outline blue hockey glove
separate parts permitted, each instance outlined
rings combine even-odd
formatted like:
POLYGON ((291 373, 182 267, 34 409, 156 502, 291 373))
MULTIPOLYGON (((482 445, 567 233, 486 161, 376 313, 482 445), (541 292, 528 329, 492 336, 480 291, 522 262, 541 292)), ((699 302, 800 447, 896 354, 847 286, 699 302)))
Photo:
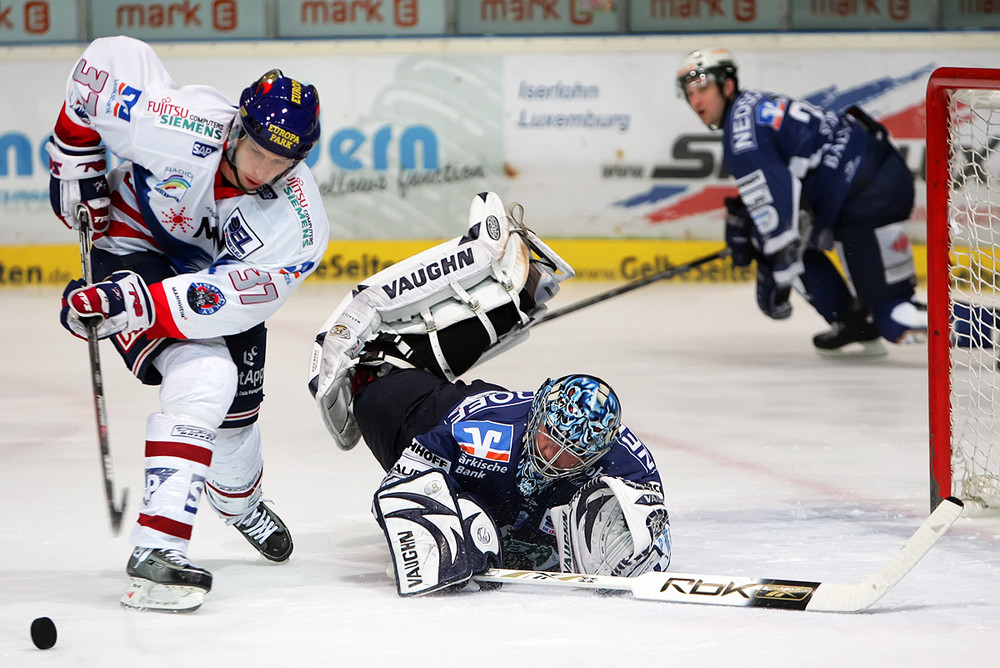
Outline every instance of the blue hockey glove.
POLYGON ((725 242, 730 251, 733 267, 747 267, 757 254, 751 242, 751 231, 753 227, 753 221, 740 197, 726 197, 724 203, 727 213, 725 221, 725 242))
POLYGON ((767 260, 759 259, 757 265, 756 293, 758 306, 763 313, 769 317, 776 320, 787 319, 792 314, 792 308, 789 302, 791 285, 780 285, 776 282, 773 268, 767 260))

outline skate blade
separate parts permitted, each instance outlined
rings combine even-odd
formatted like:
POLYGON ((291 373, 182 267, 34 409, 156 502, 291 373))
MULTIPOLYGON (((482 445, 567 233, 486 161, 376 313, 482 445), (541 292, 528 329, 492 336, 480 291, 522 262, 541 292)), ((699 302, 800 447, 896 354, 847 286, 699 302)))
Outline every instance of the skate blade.
POLYGON ((181 613, 196 611, 202 604, 205 590, 198 587, 178 585, 164 585, 140 578, 132 577, 130 586, 120 600, 122 607, 145 611, 181 613))
POLYGON ((836 349, 829 349, 813 348, 819 356, 828 359, 863 359, 883 357, 887 355, 888 350, 880 338, 871 341, 855 342, 848 344, 836 349))

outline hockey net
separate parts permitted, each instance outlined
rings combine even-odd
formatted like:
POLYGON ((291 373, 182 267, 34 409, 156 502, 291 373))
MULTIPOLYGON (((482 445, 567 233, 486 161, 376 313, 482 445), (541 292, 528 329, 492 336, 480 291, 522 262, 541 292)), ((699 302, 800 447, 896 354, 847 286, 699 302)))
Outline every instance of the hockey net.
POLYGON ((948 495, 962 498, 971 514, 1000 512, 1000 364, 998 357, 1000 338, 995 335, 1000 299, 997 256, 1000 234, 1000 69, 940 68, 931 75, 927 91, 927 242, 929 342, 929 403, 931 508, 948 495))

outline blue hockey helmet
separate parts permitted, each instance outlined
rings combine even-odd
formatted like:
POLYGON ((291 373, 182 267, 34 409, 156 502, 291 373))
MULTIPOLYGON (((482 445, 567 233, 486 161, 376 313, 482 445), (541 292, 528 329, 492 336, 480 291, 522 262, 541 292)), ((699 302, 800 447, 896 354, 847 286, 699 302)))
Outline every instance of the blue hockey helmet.
POLYGON ((679 95, 685 98, 688 86, 699 83, 703 85, 712 82, 722 85, 726 79, 732 79, 738 88, 737 66, 734 57, 727 49, 720 47, 709 47, 693 51, 684 56, 678 69, 676 81, 679 95))
POLYGON ((548 379, 534 395, 524 439, 525 455, 519 466, 519 486, 522 492, 529 494, 557 478, 571 476, 587 468, 609 451, 617 435, 621 420, 621 405, 617 396, 607 383, 593 376, 581 374, 572 374, 554 380, 548 379))
POLYGON ((248 135, 260 146, 280 156, 297 161, 305 159, 320 137, 319 98, 316 88, 285 76, 280 69, 271 69, 241 93, 239 108, 239 124, 234 123, 234 131, 238 136, 230 138, 229 151, 235 150, 235 139, 244 134, 248 135))

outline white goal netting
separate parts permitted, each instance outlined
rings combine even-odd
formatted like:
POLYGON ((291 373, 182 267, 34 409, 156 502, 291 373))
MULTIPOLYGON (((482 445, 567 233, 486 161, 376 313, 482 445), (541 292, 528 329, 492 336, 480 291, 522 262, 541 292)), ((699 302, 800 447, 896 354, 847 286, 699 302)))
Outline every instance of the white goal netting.
MULTIPOLYGON (((955 89, 948 94, 948 208, 949 298, 952 320, 950 365, 951 449, 951 493, 965 500, 972 510, 1000 509, 1000 421, 996 418, 1000 400, 1000 338, 998 334, 1000 303, 1000 280, 998 276, 997 249, 1000 244, 1000 90, 955 89)), ((929 248, 928 254, 942 250, 929 248)))

